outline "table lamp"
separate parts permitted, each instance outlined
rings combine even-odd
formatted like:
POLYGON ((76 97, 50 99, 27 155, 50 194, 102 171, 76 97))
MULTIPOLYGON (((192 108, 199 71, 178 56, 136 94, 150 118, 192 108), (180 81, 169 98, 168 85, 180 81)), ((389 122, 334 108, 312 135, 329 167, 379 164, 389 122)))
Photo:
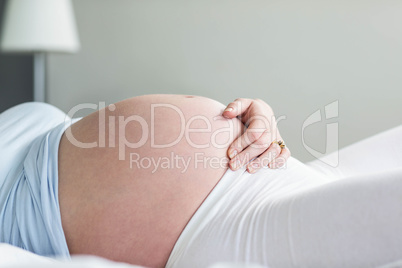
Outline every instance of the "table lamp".
POLYGON ((45 88, 46 78, 46 52, 60 52, 73 53, 79 50, 79 41, 72 7, 71 0, 8 0, 6 4, 1 35, 0 48, 3 52, 21 53, 34 53, 34 101, 46 102, 46 92, 45 88))

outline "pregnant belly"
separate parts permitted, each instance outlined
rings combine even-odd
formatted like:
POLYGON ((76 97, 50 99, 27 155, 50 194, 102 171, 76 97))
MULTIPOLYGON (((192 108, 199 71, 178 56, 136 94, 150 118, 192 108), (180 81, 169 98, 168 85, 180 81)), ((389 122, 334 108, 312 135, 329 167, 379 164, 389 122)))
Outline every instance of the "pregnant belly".
POLYGON ((242 131, 242 125, 237 119, 229 120, 221 117, 224 106, 216 101, 201 97, 169 95, 147 95, 126 100, 107 107, 82 119, 65 132, 61 140, 59 152, 59 198, 63 227, 71 254, 92 254, 119 261, 153 267, 163 267, 177 239, 191 217, 223 175, 227 168, 226 150, 228 146, 242 131))

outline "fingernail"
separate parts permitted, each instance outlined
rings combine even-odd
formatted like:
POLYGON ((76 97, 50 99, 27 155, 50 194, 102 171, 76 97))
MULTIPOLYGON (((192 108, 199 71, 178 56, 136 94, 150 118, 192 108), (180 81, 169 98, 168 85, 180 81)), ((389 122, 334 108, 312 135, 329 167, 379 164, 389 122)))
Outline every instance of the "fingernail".
POLYGON ((238 158, 237 160, 231 163, 231 166, 233 170, 236 170, 240 168, 240 161, 238 158))
POLYGON ((232 149, 229 154, 229 157, 232 158, 238 154, 236 153, 238 153, 236 149, 232 149))
POLYGON ((247 170, 251 173, 255 173, 258 167, 258 164, 257 163, 254 163, 250 164, 247 168, 247 170))
POLYGON ((252 166, 248 166, 247 169, 249 173, 254 173, 255 171, 255 170, 252 166))
POLYGON ((233 108, 232 107, 228 107, 223 111, 225 112, 229 112, 233 110, 233 108))

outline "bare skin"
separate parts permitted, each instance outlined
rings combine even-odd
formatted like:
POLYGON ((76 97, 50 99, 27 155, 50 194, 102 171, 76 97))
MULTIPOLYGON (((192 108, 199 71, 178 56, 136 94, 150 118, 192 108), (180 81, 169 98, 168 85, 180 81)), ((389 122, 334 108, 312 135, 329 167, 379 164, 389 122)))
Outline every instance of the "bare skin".
POLYGON ((105 123, 99 123, 100 112, 93 113, 71 126, 71 133, 76 140, 85 143, 98 142, 95 148, 81 148, 73 144, 65 133, 61 139, 59 151, 59 200, 63 227, 71 254, 92 254, 118 261, 152 267, 164 267, 176 241, 189 220, 223 175, 227 169, 227 164, 211 164, 205 157, 227 160, 227 148, 242 132, 243 125, 237 118, 227 119, 221 116, 225 106, 208 98, 171 95, 149 95, 130 99, 117 103, 115 110, 105 109, 105 123), (151 124, 154 128, 154 144, 168 144, 176 140, 180 135, 183 121, 177 111, 168 107, 156 107, 153 124, 151 119, 151 104, 172 104, 182 112, 187 125, 194 116, 203 116, 210 124, 210 131, 207 122, 203 119, 194 119, 189 125, 191 129, 204 129, 204 132, 192 132, 185 135, 176 143, 166 148, 155 148, 151 143, 151 124), (147 168, 148 160, 138 164, 139 159, 171 159, 172 154, 190 161, 186 170, 180 165, 154 169, 152 164, 147 168), (134 143, 138 142, 146 135, 146 142, 137 148, 124 147, 124 154, 118 144, 123 137, 129 142, 134 143), (125 119, 133 115, 141 117, 147 123, 148 133, 144 133, 144 126, 135 120, 124 123, 125 119), (105 128, 105 136, 98 135, 105 128), (132 163, 133 154, 138 163, 132 163))

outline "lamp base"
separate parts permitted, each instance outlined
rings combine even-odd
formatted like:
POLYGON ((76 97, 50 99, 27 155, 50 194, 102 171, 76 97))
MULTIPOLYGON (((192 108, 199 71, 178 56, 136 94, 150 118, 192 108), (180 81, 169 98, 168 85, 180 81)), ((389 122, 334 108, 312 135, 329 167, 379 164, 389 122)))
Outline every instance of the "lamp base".
POLYGON ((46 102, 45 78, 46 68, 46 54, 43 52, 39 52, 34 54, 34 83, 33 100, 36 102, 46 102))

